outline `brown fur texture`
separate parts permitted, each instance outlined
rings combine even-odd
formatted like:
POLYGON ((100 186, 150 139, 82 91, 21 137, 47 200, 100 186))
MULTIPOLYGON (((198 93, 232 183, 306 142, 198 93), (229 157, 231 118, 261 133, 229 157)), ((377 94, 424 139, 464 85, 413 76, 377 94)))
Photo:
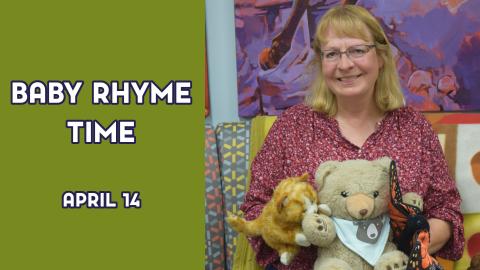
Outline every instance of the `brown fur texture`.
POLYGON ((300 248, 299 245, 306 246, 310 245, 303 234, 301 224, 305 212, 309 209, 315 208, 318 202, 317 198, 317 194, 313 187, 308 182, 308 174, 306 173, 299 177, 293 177, 282 180, 274 190, 272 198, 266 205, 257 219, 250 221, 234 216, 229 216, 227 219, 228 223, 237 231, 245 234, 249 236, 262 236, 265 241, 269 246, 277 251, 283 264, 289 264, 300 248))
POLYGON ((477 254, 471 258, 471 262, 469 268, 466 270, 480 270, 480 254, 477 254))

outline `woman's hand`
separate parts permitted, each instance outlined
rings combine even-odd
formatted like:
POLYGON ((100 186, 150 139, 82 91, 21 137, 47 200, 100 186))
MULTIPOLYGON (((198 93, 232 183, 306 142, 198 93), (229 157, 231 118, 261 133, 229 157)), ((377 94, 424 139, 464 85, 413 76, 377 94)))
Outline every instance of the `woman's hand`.
POLYGON ((443 220, 435 218, 429 218, 428 222, 430 226, 430 237, 429 254, 433 254, 440 250, 449 240, 452 234, 452 230, 451 225, 447 222, 443 220))

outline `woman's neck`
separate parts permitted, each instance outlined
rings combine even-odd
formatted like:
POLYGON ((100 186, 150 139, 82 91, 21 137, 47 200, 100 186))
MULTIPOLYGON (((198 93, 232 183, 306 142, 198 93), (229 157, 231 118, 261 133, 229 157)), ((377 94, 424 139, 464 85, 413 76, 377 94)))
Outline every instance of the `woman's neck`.
POLYGON ((353 125, 361 125, 371 123, 376 123, 383 118, 383 114, 381 110, 377 107, 373 99, 369 99, 365 101, 359 100, 355 100, 351 102, 341 101, 337 101, 337 112, 335 116, 337 121, 346 122, 353 125))
POLYGON ((360 101, 353 102, 349 104, 343 103, 337 103, 337 112, 335 116, 341 133, 348 141, 360 148, 362 147, 369 136, 374 133, 383 117, 383 114, 371 99, 371 102, 363 103, 360 101))

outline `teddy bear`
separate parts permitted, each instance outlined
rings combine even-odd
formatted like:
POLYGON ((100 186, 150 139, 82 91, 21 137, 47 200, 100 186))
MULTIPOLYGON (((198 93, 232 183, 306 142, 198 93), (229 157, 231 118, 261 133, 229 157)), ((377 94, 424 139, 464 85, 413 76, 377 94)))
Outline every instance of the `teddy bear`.
MULTIPOLYGON (((299 177, 292 177, 281 180, 273 192, 272 199, 266 204, 258 218, 254 220, 248 221, 240 217, 231 215, 227 218, 227 222, 237 231, 245 234, 249 236, 261 236, 269 246, 277 251, 280 257, 280 261, 285 265, 289 265, 293 258, 299 251, 301 246, 311 246, 302 231, 302 221, 306 212, 312 214, 318 211, 318 206, 317 193, 311 184, 307 182, 310 174, 306 173, 299 177)), ((325 210, 320 212, 325 213, 325 210)))
MULTIPOLYGON (((316 171, 315 178, 319 190, 318 193, 319 203, 329 205, 331 212, 331 216, 321 213, 310 213, 305 215, 302 224, 303 231, 308 241, 318 247, 318 256, 315 262, 314 270, 332 269, 351 270, 355 269, 396 270, 405 269, 409 258, 402 252, 398 250, 391 240, 388 206, 390 197, 389 172, 390 159, 385 157, 372 161, 363 160, 329 161, 322 163, 316 171)), ((409 202, 413 202, 418 205, 423 203, 420 196, 409 193, 405 198, 409 202)))

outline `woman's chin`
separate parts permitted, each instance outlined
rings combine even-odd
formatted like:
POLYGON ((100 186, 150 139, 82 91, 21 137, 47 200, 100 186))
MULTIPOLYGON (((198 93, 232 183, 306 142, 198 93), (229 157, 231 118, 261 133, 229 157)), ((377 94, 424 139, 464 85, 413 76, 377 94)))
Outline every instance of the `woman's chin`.
POLYGON ((334 93, 336 97, 342 99, 344 98, 349 99, 353 98, 360 99, 371 96, 371 91, 367 91, 353 87, 351 88, 346 88, 340 89, 336 91, 334 93))

